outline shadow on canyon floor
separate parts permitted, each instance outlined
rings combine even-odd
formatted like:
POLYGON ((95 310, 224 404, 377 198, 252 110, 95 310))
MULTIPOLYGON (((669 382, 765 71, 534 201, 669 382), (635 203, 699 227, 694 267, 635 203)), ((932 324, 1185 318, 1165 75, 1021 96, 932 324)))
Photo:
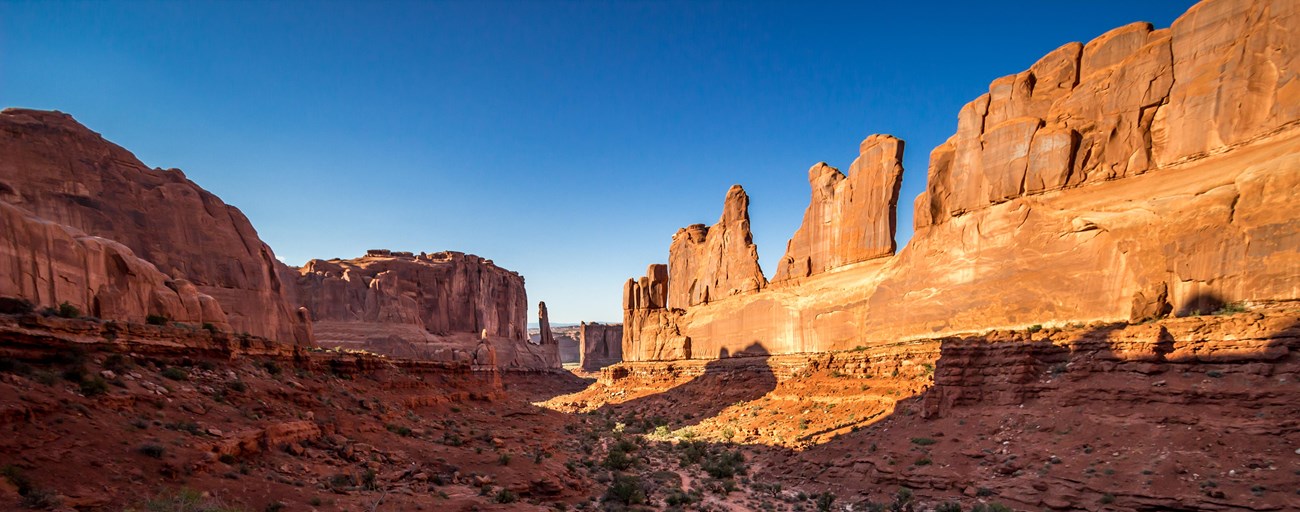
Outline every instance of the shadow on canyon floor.
POLYGON ((808 367, 793 367, 784 355, 721 359, 704 364, 704 371, 683 383, 655 382, 672 388, 597 409, 627 423, 693 428, 692 435, 725 446, 743 446, 755 462, 751 479, 839 495, 845 503, 888 502, 902 486, 933 500, 998 501, 1019 507, 1193 510, 1239 502, 1262 509, 1300 507, 1292 479, 1300 470, 1291 450, 1300 445, 1300 407, 1292 384, 1300 379, 1300 324, 1292 314, 1268 317, 1253 313, 1187 317, 1136 325, 1122 323, 998 332, 928 341, 934 345, 910 352, 856 351, 817 355, 808 367))
MULTIPOLYGON (((720 350, 718 359, 705 363, 700 373, 684 383, 674 385, 665 391, 615 404, 606 404, 597 410, 598 414, 611 413, 622 415, 632 411, 642 423, 657 426, 663 425, 675 429, 697 425, 702 421, 715 417, 719 412, 737 403, 751 401, 772 392, 777 387, 777 378, 769 365, 770 353, 761 342, 755 341, 742 350, 733 354, 724 349, 720 350)), ((609 371, 625 373, 621 375, 615 374, 614 378, 627 377, 628 367, 618 367, 609 371)))

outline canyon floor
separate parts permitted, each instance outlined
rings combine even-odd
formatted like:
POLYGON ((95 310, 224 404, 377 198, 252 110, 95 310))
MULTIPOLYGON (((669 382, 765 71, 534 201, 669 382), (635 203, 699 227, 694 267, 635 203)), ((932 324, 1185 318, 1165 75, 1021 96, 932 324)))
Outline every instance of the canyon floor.
POLYGON ((1300 508, 1300 363, 1300 307, 1281 305, 1139 324, 1076 325, 909 342, 831 353, 616 365, 594 378, 566 372, 501 372, 335 351, 180 350, 168 339, 212 335, 192 326, 131 326, 105 340, 106 323, 35 312, 0 316, 0 508, 71 510, 763 510, 1280 510, 1300 508))

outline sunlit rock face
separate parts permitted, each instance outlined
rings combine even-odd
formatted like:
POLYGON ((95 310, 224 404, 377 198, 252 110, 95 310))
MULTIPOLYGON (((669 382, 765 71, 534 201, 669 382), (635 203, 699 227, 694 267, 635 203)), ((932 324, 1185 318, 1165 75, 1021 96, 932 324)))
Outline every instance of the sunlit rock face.
POLYGON ((188 180, 180 170, 149 169, 128 151, 110 142, 63 113, 22 109, 7 109, 0 113, 0 201, 21 211, 6 209, 5 217, 14 230, 5 230, 13 253, 0 281, 8 281, 7 289, 43 305, 65 301, 108 319, 135 320, 152 313, 179 320, 208 322, 289 344, 311 345, 311 329, 287 298, 291 290, 281 279, 282 265, 239 210, 188 180), (52 274, 22 264, 48 258, 68 264, 52 274), (67 236, 53 228, 36 226, 43 221, 66 227, 67 236), (76 283, 60 282, 64 275, 76 283))
MULTIPOLYGON (((525 368, 557 368, 560 362, 555 340, 530 343, 526 332, 528 311, 523 277, 480 257, 457 252, 419 253, 373 250, 363 257, 349 260, 311 260, 300 269, 297 282, 298 300, 311 312, 316 338, 321 345, 364 349, 395 356, 426 359, 471 361, 482 342, 490 346, 497 366, 525 368)), ((539 313, 546 311, 542 304, 539 313)))
POLYGON ((858 159, 853 162, 848 176, 824 163, 818 163, 808 170, 812 196, 801 225, 789 242, 785 253, 776 271, 773 282, 805 277, 848 264, 895 254, 896 208, 903 169, 902 164, 903 141, 888 135, 872 135, 862 142, 858 159))
POLYGON ((699 224, 680 229, 673 237, 669 253, 668 271, 677 278, 668 282, 668 305, 672 307, 688 307, 742 293, 760 290, 767 284, 758 262, 757 248, 753 243, 749 223, 748 207, 749 199, 742 187, 734 185, 727 192, 721 217, 717 223, 710 227, 699 224))
MULTIPOLYGON (((769 287, 738 284, 763 282, 762 276, 729 271, 721 281, 696 261, 742 262, 750 244, 725 244, 701 258, 682 256, 710 239, 717 228, 687 227, 674 237, 667 267, 625 285, 624 359, 637 361, 734 356, 758 346, 772 354, 848 349, 904 339, 1043 324, 1142 319, 1210 311, 1229 302, 1292 300, 1300 296, 1300 171, 1300 81, 1296 78, 1300 4, 1280 2, 1217 0, 1198 3, 1166 30, 1135 22, 1088 41, 1063 45, 1020 73, 1003 77, 957 113, 957 133, 930 153, 926 191, 915 200, 915 233, 907 248, 893 256, 893 222, 903 143, 885 135, 868 137, 847 177, 822 163, 810 169, 811 203, 769 287), (670 290, 666 297, 655 294, 656 286, 670 290)), ((721 224, 741 217, 729 192, 721 224)))

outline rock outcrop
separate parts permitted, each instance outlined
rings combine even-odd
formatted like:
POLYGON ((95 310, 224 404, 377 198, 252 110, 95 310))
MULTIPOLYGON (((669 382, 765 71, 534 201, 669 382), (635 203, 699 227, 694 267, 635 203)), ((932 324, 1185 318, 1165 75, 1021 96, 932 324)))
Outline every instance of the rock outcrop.
POLYGON ((580 350, 581 356, 580 365, 583 370, 590 371, 597 371, 605 367, 622 361, 622 348, 623 326, 619 324, 588 323, 584 322, 580 325, 579 336, 580 350))
MULTIPOLYGON (((851 225, 878 227, 892 212, 844 210, 837 189, 862 172, 843 178, 828 168, 814 168, 812 203, 772 286, 704 298, 683 291, 701 279, 698 267, 671 264, 666 275, 625 285, 625 360, 634 361, 732 356, 758 344, 770 354, 828 351, 922 337, 1078 322, 1137 320, 1208 313, 1230 303, 1264 303, 1300 299, 1300 212, 1295 209, 1300 188, 1300 89, 1295 66, 1300 47, 1297 5, 1265 1, 1211 0, 1195 5, 1167 30, 1138 23, 1115 29, 1085 44, 1069 43, 1048 54, 1025 71, 999 79, 958 113, 957 134, 931 153, 927 189, 916 201, 916 233, 904 251, 890 257, 878 236, 836 240, 836 230, 851 225), (668 283, 667 303, 656 302, 649 285, 668 283)), ((897 182, 883 179, 872 197, 889 198, 897 182)), ((897 155, 886 149, 875 162, 890 170, 897 155)), ((678 232, 669 259, 681 253, 678 232)))
POLYGON ((663 264, 650 264, 645 276, 639 279, 630 279, 625 283, 623 297, 624 320, 622 352, 625 359, 634 361, 687 359, 691 358, 691 339, 682 333, 680 322, 684 309, 667 308, 668 280, 668 266, 663 264))
POLYGON ((199 325, 210 324, 217 329, 230 330, 226 317, 214 298, 197 291, 195 286, 184 280, 175 280, 157 270, 152 264, 137 257, 129 248, 115 241, 87 235, 74 228, 41 219, 15 206, 0 202, 0 243, 0 296, 25 298, 35 304, 50 306, 66 303, 93 317, 143 323, 153 316, 199 325))
POLYGON ((767 283, 759 266, 757 250, 750 231, 748 210, 749 198, 741 186, 733 185, 727 193, 721 218, 711 227, 698 224, 682 228, 673 236, 668 264, 670 272, 678 278, 668 283, 668 306, 681 308, 702 304, 736 294, 761 290, 767 283))
POLYGON ((524 280, 519 274, 496 266, 492 261, 458 252, 438 252, 433 254, 371 250, 364 257, 348 260, 310 260, 300 270, 296 285, 301 303, 311 314, 317 342, 324 346, 360 348, 394 356, 451 361, 471 361, 478 352, 489 349, 498 366, 522 368, 552 368, 560 366, 554 343, 530 344, 526 333, 528 312, 524 280))
POLYGON ((838 267, 870 259, 894 255, 895 248, 896 208, 903 170, 901 161, 904 144, 901 140, 887 135, 872 135, 861 143, 859 156, 853 163, 848 177, 824 162, 814 165, 809 171, 809 181, 812 191, 811 201, 804 215, 801 226, 790 240, 772 281, 776 282, 813 275, 838 267))
MULTIPOLYGON (((241 212, 188 180, 180 170, 149 169, 131 154, 62 113, 8 108, 0 113, 0 201, 21 209, 36 218, 66 226, 93 237, 115 241, 171 279, 175 301, 190 303, 184 307, 140 306, 147 301, 134 291, 121 313, 133 318, 149 310, 181 318, 227 324, 230 329, 293 344, 310 345, 310 332, 287 299, 288 288, 280 279, 280 264, 241 212), (214 299, 223 313, 218 315, 205 295, 214 299), (199 314, 200 302, 208 304, 206 313, 199 314)), ((104 263, 118 266, 107 274, 91 279, 95 264, 74 272, 98 288, 95 279, 115 279, 114 288, 154 288, 160 281, 123 257, 104 263), (145 282, 125 284, 140 277, 145 282)), ((89 312, 96 308, 87 292, 73 292, 73 296, 37 295, 28 297, 37 301, 56 300, 84 304, 89 312)), ((31 261, 46 259, 75 261, 75 255, 48 253, 58 246, 29 246, 31 261)), ((83 235, 68 235, 81 238, 80 246, 92 252, 105 252, 83 235)), ((118 314, 114 305, 100 304, 100 311, 108 316, 118 314)), ((114 291, 106 291, 102 301, 112 302, 114 291)), ((166 291, 157 300, 170 301, 166 291)))

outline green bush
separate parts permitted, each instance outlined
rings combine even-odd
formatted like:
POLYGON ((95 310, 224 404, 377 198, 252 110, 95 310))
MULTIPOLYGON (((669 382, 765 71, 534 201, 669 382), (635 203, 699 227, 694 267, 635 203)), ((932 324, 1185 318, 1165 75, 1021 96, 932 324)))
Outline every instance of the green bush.
POLYGON ((744 455, 739 450, 733 451, 724 450, 719 453, 705 460, 702 465, 702 469, 708 473, 711 477, 719 479, 726 479, 745 474, 746 470, 744 455))
POLYGON ((935 444, 938 442, 934 439, 925 437, 919 437, 915 438, 911 438, 911 442, 918 445, 922 446, 926 446, 935 444))
POLYGON ((509 504, 517 501, 518 497, 514 492, 508 489, 502 488, 494 497, 494 502, 501 504, 509 504))
POLYGON ((639 477, 628 474, 617 474, 601 501, 617 503, 625 505, 639 505, 645 503, 647 498, 647 494, 639 477))
POLYGON ((80 390, 83 395, 87 397, 92 397, 106 393, 108 389, 107 382, 102 377, 95 376, 95 377, 84 379, 80 382, 80 390))
POLYGON ((817 510, 821 512, 828 512, 831 510, 836 499, 836 495, 828 491, 816 496, 816 502, 817 510))
POLYGON ((161 445, 153 443, 148 443, 140 446, 138 449, 139 453, 155 459, 161 459, 165 453, 165 448, 161 445))
POLYGON ((59 304, 56 312, 57 316, 65 318, 79 318, 81 315, 81 311, 76 307, 65 301, 59 304))
POLYGON ((185 381, 189 379, 189 374, 185 369, 178 367, 168 367, 161 372, 162 376, 168 379, 178 381, 185 381))

